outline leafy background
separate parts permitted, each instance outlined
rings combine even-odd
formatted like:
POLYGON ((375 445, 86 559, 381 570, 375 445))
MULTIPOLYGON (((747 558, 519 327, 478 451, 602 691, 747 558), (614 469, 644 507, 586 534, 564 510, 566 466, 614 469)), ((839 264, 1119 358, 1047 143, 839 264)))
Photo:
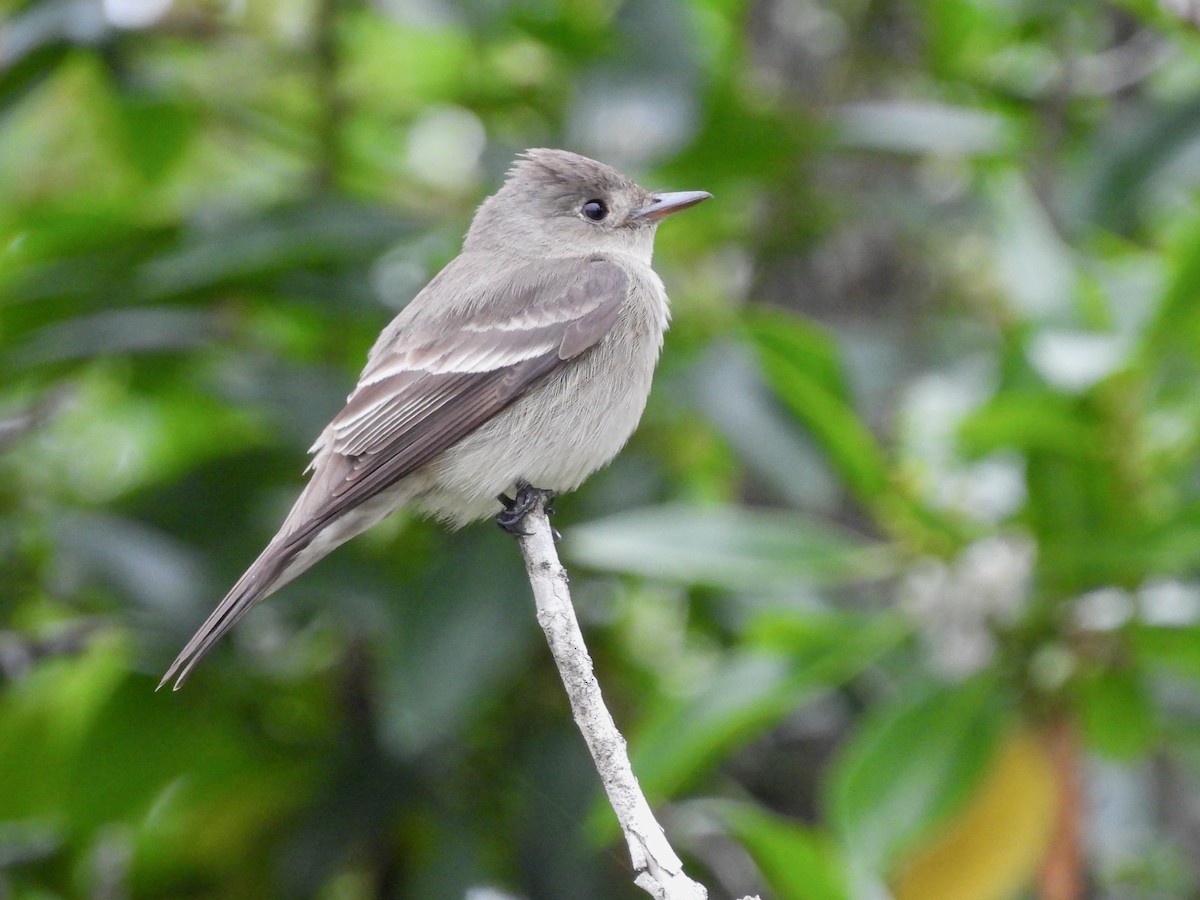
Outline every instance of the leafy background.
POLYGON ((596 0, 454 3, 443 0, 3 0, 0 28, 0 897, 620 898, 640 896, 540 638, 512 541, 487 525, 452 534, 400 515, 344 548, 247 619, 180 694, 153 693, 158 676, 187 636, 270 535, 298 489, 305 449, 348 392, 374 335, 455 251, 473 209, 524 146, 565 146, 612 162, 654 188, 711 190, 716 198, 661 228, 656 265, 670 288, 675 316, 645 421, 623 456, 559 506, 564 551, 603 685, 673 842, 717 898, 756 892, 782 900, 1176 898, 1200 892, 1200 479, 1195 460, 1200 437, 1200 15, 1188 1, 596 0))

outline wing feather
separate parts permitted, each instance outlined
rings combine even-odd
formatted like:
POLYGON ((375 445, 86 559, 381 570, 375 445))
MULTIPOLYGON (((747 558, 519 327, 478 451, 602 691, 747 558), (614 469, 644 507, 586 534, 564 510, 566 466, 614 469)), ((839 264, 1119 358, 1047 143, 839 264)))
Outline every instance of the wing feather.
MULTIPOLYGON (((569 360, 597 344, 616 324, 628 292, 628 279, 621 267, 602 258, 546 261, 528 265, 503 282, 467 282, 475 288, 461 292, 459 307, 446 310, 419 297, 385 330, 371 352, 367 366, 347 404, 314 445, 313 476, 281 530, 218 605, 168 669, 159 687, 173 679, 177 690, 204 655, 255 604, 354 532, 320 544, 313 540, 336 520, 430 461, 512 403, 569 360), (440 332, 432 337, 428 324, 433 319, 442 323, 440 332)), ((453 288, 456 269, 453 262, 431 285, 453 288)))
POLYGON ((345 476, 314 509, 308 520, 293 531, 292 539, 303 544, 337 517, 415 471, 504 409, 568 360, 594 346, 615 325, 628 291, 628 279, 620 265, 602 258, 534 263, 517 272, 508 284, 491 286, 494 303, 478 302, 468 326, 438 338, 396 332, 394 346, 378 347, 346 406, 325 431, 319 454, 335 454, 350 462, 345 476))

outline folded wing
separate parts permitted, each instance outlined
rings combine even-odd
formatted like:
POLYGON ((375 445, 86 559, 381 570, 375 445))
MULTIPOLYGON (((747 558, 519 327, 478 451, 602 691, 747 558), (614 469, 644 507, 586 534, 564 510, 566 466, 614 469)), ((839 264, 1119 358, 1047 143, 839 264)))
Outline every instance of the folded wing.
POLYGON ((460 299, 453 311, 436 309, 427 288, 377 343, 356 389, 314 446, 313 477, 279 532, 186 645, 159 685, 174 679, 177 690, 203 656, 253 604, 310 565, 355 531, 314 545, 314 539, 359 506, 416 471, 525 394, 541 380, 600 341, 616 323, 628 291, 628 278, 617 264, 600 257, 532 262, 507 276, 485 281, 472 296, 460 299), (306 548, 319 546, 322 552, 301 555, 306 548))

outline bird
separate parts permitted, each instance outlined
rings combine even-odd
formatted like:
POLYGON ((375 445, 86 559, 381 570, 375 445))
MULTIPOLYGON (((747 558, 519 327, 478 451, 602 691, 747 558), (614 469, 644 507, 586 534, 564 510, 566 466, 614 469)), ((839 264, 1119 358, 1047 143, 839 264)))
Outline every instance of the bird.
POLYGON ((664 218, 712 197, 706 191, 651 192, 607 164, 564 150, 537 148, 518 154, 499 189, 476 209, 460 252, 383 328, 347 401, 310 448, 309 479, 279 530, 183 648, 158 684, 180 689, 198 663, 253 605, 275 592, 336 548, 402 507, 456 527, 495 516, 511 530, 528 505, 529 489, 554 494, 571 491, 615 456, 632 435, 644 410, 670 316, 667 293, 651 265, 656 228, 664 218))

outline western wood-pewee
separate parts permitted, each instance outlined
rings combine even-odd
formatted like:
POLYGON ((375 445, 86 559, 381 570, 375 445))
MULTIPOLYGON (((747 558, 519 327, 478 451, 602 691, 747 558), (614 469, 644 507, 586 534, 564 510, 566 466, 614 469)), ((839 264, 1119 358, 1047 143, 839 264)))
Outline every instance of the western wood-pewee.
POLYGON ((312 446, 311 477, 279 531, 182 650, 161 681, 179 688, 199 661, 253 604, 277 590, 338 546, 404 505, 456 526, 498 514, 507 493, 529 485, 554 492, 571 490, 614 457, 635 429, 644 408, 669 317, 667 294, 651 266, 654 233, 661 218, 711 197, 707 192, 651 193, 605 164, 562 150, 533 149, 518 157, 500 190, 480 204, 460 252, 381 333, 349 401, 312 446))

